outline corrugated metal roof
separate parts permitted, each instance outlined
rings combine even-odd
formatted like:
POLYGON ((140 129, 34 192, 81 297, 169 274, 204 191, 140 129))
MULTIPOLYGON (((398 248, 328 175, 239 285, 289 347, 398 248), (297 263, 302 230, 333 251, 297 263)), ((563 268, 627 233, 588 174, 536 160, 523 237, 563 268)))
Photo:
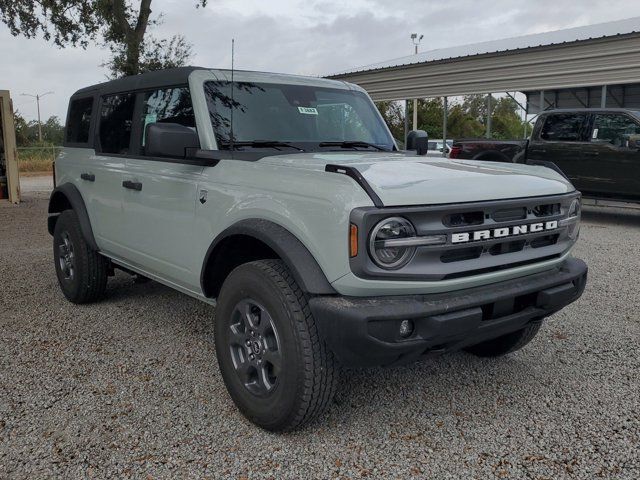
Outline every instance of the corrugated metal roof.
POLYGON ((381 69, 471 56, 492 53, 496 53, 535 47, 554 45, 584 40, 594 39, 640 32, 640 16, 627 19, 554 31, 496 40, 432 50, 413 55, 396 58, 382 62, 354 68, 329 75, 331 77, 347 74, 381 69))

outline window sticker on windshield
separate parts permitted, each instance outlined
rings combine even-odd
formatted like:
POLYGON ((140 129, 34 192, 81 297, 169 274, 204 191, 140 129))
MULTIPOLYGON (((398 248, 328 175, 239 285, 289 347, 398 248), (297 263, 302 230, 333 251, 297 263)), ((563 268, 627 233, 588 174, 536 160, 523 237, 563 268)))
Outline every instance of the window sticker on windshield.
POLYGON ((318 115, 318 112, 316 108, 310 107, 303 107, 299 106, 298 109, 299 113, 303 114, 312 115, 318 115))
POLYGON ((594 128, 592 135, 592 139, 597 139, 598 137, 598 133, 599 129, 598 128, 594 128))

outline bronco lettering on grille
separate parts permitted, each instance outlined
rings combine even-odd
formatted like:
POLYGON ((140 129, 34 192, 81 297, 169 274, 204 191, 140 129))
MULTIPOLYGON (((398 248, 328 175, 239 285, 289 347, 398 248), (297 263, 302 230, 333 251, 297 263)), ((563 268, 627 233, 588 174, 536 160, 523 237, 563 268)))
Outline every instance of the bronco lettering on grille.
POLYGON ((531 233, 535 233, 557 229, 558 227, 558 220, 520 225, 468 232, 453 233, 451 237, 451 243, 462 243, 510 237, 531 233))

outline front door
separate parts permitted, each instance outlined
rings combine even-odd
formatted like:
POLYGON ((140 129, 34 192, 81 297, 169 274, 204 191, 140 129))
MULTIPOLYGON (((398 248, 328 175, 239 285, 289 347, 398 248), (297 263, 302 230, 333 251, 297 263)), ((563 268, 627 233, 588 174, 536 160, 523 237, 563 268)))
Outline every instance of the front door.
POLYGON ((201 259, 195 259, 193 231, 195 222, 195 212, 198 195, 197 186, 204 168, 183 163, 177 158, 148 157, 145 153, 145 128, 148 124, 157 122, 176 123, 195 129, 195 120, 189 90, 186 86, 162 89, 140 93, 139 104, 136 115, 137 146, 132 147, 138 153, 127 158, 126 173, 123 183, 126 220, 125 226, 131 251, 128 258, 132 265, 170 281, 181 287, 198 292, 201 259))
POLYGON ((572 182, 578 190, 583 190, 589 185, 593 159, 584 155, 585 147, 589 146, 587 131, 589 117, 587 113, 554 113, 546 115, 536 139, 530 143, 527 152, 528 159, 554 162, 572 182))
POLYGON ((592 191, 599 194, 615 197, 640 197, 640 122, 626 113, 598 113, 594 115, 591 143, 591 153, 595 160, 592 186, 592 191))

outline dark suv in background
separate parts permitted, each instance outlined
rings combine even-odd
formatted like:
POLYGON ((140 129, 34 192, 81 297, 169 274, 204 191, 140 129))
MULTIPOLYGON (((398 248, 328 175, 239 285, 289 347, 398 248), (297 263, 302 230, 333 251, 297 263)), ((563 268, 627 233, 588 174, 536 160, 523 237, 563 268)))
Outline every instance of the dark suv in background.
POLYGON ((475 140, 457 140, 454 144, 449 158, 484 160, 504 162, 527 163, 554 162, 584 196, 640 202, 640 112, 626 109, 568 109, 545 112, 537 119, 530 139, 521 141, 475 140))

